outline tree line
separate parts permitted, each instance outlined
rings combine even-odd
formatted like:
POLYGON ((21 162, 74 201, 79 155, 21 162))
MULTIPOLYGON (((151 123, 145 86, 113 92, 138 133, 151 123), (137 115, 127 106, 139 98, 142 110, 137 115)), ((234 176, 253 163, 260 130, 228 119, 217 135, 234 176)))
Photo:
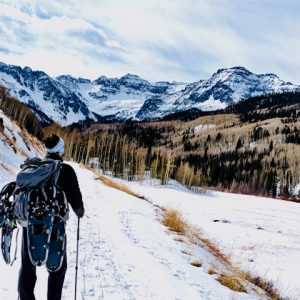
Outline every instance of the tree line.
MULTIPOLYGON (((216 187, 220 190, 270 196, 281 196, 288 197, 292 195, 294 186, 297 182, 297 173, 292 172, 287 158, 284 154, 284 150, 278 150, 271 141, 267 148, 260 150, 256 148, 247 150, 243 149, 244 140, 239 138, 234 149, 230 151, 222 151, 216 154, 209 153, 209 143, 225 139, 220 133, 215 138, 207 137, 203 154, 190 152, 184 153, 172 148, 170 144, 163 146, 165 139, 164 134, 170 135, 174 129, 170 125, 166 128, 153 127, 139 124, 120 124, 115 128, 96 130, 86 130, 82 131, 72 128, 62 128, 55 124, 45 129, 45 134, 54 132, 64 138, 66 142, 66 156, 72 158, 76 161, 89 164, 113 175, 130 180, 142 180, 146 171, 153 178, 159 179, 163 185, 171 178, 189 187, 196 186, 216 187)), ((271 135, 259 126, 254 128, 249 138, 254 141, 267 138, 271 135)), ((183 147, 185 147, 188 136, 183 135, 183 147)))
POLYGON ((20 126, 25 128, 26 130, 40 139, 44 138, 43 137, 43 131, 39 120, 31 110, 31 109, 13 97, 12 98, 4 87, 0 86, 0 109, 8 116, 19 123, 20 126))

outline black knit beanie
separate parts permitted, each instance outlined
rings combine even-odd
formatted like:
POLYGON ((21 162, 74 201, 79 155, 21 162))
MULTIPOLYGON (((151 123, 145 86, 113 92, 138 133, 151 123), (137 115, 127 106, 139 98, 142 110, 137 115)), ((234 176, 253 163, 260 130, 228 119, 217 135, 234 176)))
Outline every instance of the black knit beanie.
POLYGON ((51 149, 53 148, 59 143, 60 139, 57 135, 53 134, 43 139, 43 142, 46 148, 51 149))

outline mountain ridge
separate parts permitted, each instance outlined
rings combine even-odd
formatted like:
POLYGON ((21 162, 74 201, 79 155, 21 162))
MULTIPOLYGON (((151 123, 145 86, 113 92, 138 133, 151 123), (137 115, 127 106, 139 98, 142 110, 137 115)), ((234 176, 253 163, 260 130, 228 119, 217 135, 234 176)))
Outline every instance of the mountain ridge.
POLYGON ((163 117, 167 115, 194 108, 206 111, 222 109, 243 99, 247 99, 253 96, 294 91, 300 91, 300 86, 282 80, 276 75, 271 73, 263 74, 255 74, 241 66, 219 69, 210 78, 190 83, 162 81, 152 83, 134 74, 129 73, 119 78, 110 78, 102 75, 94 80, 68 75, 61 75, 53 78, 42 71, 34 71, 29 67, 23 67, 0 63, 0 82, 10 93, 33 109, 44 123, 54 121, 64 125, 89 120, 96 121, 108 119, 123 121, 130 119, 137 120, 143 120, 163 117))

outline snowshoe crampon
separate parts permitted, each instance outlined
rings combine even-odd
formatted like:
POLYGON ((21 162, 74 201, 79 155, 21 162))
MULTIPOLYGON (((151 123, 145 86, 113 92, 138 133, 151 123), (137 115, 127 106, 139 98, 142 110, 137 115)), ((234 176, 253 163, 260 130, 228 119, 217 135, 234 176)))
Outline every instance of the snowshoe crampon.
POLYGON ((11 244, 13 233, 14 227, 15 229, 14 223, 12 219, 6 218, 4 223, 2 227, 1 244, 1 248, 3 257, 6 263, 6 264, 10 264, 11 261, 10 256, 10 252, 11 244))
POLYGON ((0 227, 1 229, 4 224, 6 216, 6 207, 5 205, 1 200, 0 205, 0 227))
POLYGON ((11 182, 4 186, 0 192, 0 227, 1 229, 5 222, 5 221, 8 216, 10 212, 9 209, 11 208, 11 204, 13 200, 10 199, 12 195, 13 196, 15 190, 16 184, 15 182, 11 182))
POLYGON ((53 272, 59 270, 62 265, 64 256, 65 248, 66 235, 65 234, 65 220, 64 220, 60 217, 55 217, 55 219, 52 226, 52 232, 50 241, 49 248, 48 258, 46 263, 46 267, 48 271, 53 272))
POLYGON ((44 189, 35 189, 30 192, 28 202, 27 230, 28 246, 28 251, 31 262, 35 265, 39 266, 45 263, 48 257, 50 240, 55 212, 51 200, 47 199, 44 189))
POLYGON ((49 247, 48 260, 47 258, 46 267, 49 272, 54 272, 60 269, 62 265, 65 251, 66 236, 65 231, 66 221, 68 218, 68 205, 66 197, 64 192, 58 187, 56 193, 55 211, 55 215, 54 221, 52 227, 52 232, 49 247))
POLYGON ((0 193, 0 228, 2 228, 1 241, 1 249, 3 257, 6 263, 10 265, 10 252, 11 244, 13 233, 15 226, 13 218, 13 201, 12 197, 14 193, 16 185, 16 182, 11 182, 3 187, 0 193))

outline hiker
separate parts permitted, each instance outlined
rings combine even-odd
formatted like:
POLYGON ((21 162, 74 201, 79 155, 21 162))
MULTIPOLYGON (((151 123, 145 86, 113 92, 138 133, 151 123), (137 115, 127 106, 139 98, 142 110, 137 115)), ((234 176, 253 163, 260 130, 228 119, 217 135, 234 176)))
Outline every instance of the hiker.
MULTIPOLYGON (((23 226, 22 255, 21 267, 19 274, 18 291, 20 300, 35 300, 34 289, 36 281, 36 267, 31 262, 28 251, 27 244, 28 246, 27 235, 27 228, 23 226)), ((58 178, 57 185, 61 187, 65 193, 68 201, 78 218, 82 218, 84 214, 84 208, 82 200, 82 197, 75 172, 71 166, 64 163, 62 163, 60 174, 58 178)), ((49 272, 48 279, 48 283, 47 300, 57 300, 61 299, 62 290, 66 271, 67 269, 67 261, 66 248, 65 246, 63 261, 61 268, 54 272, 49 272)), ((64 153, 64 140, 56 135, 51 135, 43 140, 47 153, 46 158, 63 161, 62 156, 64 153)))

